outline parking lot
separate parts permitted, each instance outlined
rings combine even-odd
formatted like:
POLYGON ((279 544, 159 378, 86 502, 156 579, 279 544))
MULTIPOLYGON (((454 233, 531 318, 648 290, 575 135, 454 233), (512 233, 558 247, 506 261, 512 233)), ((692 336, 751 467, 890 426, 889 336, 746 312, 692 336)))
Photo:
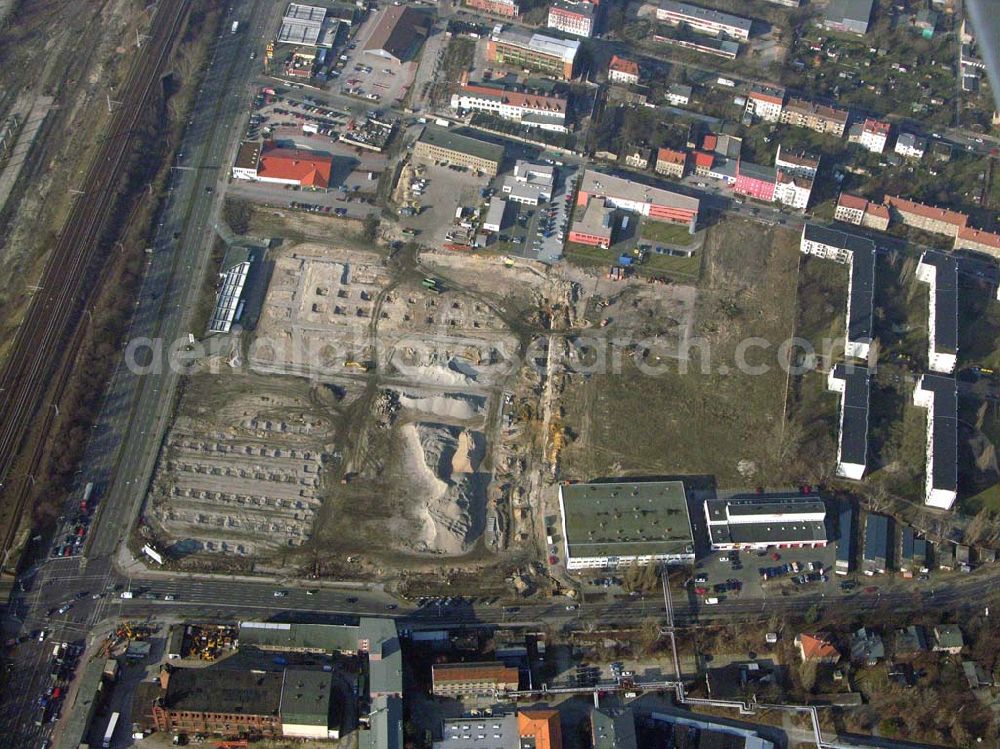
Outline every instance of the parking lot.
POLYGON ((446 236, 456 229, 455 216, 458 205, 467 208, 479 207, 484 202, 480 192, 490 184, 487 176, 477 177, 472 171, 456 171, 444 166, 421 162, 423 168, 421 176, 427 183, 425 191, 414 198, 421 208, 417 215, 403 219, 406 228, 411 228, 417 232, 417 240, 423 244, 440 246, 450 241, 446 236))
POLYGON ((365 54, 363 50, 385 11, 383 10, 369 16, 359 28, 352 41, 341 53, 337 63, 343 63, 343 67, 338 67, 339 75, 333 88, 343 94, 353 96, 386 106, 401 106, 411 87, 417 66, 416 60, 399 65, 371 54, 365 54))
POLYGON ((576 169, 572 167, 560 167, 557 171, 557 177, 551 202, 532 206, 510 202, 508 223, 501 229, 495 248, 508 254, 549 263, 562 259, 569 218, 572 213, 572 188, 576 169))
POLYGON ((809 593, 823 592, 829 594, 837 591, 839 580, 833 571, 836 554, 835 543, 824 548, 814 549, 786 549, 761 551, 715 552, 697 562, 689 588, 699 599, 716 598, 720 600, 733 597, 765 599, 769 596, 789 595, 800 590, 809 593), (817 568, 809 570, 810 562, 817 568), (767 578, 760 570, 767 570, 767 578))

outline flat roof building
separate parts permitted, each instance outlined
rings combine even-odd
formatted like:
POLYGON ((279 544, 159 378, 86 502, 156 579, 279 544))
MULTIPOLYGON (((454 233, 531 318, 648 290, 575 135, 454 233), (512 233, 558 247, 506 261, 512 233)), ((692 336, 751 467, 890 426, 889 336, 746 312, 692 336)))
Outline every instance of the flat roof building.
POLYGON ((838 363, 830 371, 828 377, 828 389, 840 393, 840 405, 836 472, 838 476, 858 480, 862 478, 866 469, 867 459, 870 383, 870 374, 867 367, 855 364, 838 363))
POLYGON ((826 521, 826 506, 821 496, 815 492, 788 491, 751 494, 735 494, 729 497, 704 500, 704 509, 710 541, 713 550, 740 550, 763 549, 773 546, 780 548, 821 548, 827 545, 829 537, 826 521))
POLYGON ((923 374, 918 379, 914 389, 913 399, 914 405, 927 409, 926 457, 925 462, 925 505, 949 511, 957 497, 957 433, 958 427, 957 404, 957 390, 954 378, 941 375, 923 374))
POLYGON ((839 514, 837 550, 835 565, 835 574, 848 575, 853 567, 855 545, 854 541, 855 535, 854 519, 855 515, 852 505, 846 504, 839 514))
POLYGON ((885 574, 889 568, 892 531, 891 530, 891 520, 888 516, 869 513, 866 522, 862 570, 865 575, 885 574))
POLYGON ((445 160, 494 176, 499 172, 504 156, 504 146, 491 143, 457 133, 452 130, 434 125, 427 125, 415 145, 413 153, 415 158, 420 158, 432 161, 445 160))
POLYGON ((873 326, 875 271, 875 245, 871 240, 813 224, 805 224, 800 245, 801 252, 814 255, 850 265, 845 356, 867 360, 873 336, 873 326))
POLYGON ((873 0, 831 0, 825 11, 823 24, 826 28, 836 31, 863 35, 867 33, 871 17, 873 5, 873 0))
POLYGON ((504 225, 507 211, 507 201, 500 196, 493 196, 488 204, 487 211, 482 223, 483 231, 495 233, 500 232, 504 225))
POLYGON ((296 668, 289 668, 284 671, 280 697, 279 712, 281 717, 283 737, 311 739, 327 739, 339 737, 339 727, 330 728, 329 723, 331 707, 332 674, 321 670, 311 670, 296 668))
POLYGON ((583 173, 577 197, 577 206, 585 206, 592 196, 604 198, 611 207, 640 214, 652 219, 687 225, 692 234, 696 228, 700 203, 698 199, 664 189, 647 185, 590 169, 583 173))
POLYGON ((566 560, 568 569, 609 568, 632 564, 668 563, 686 563, 694 560, 694 541, 684 485, 679 481, 660 482, 630 482, 567 484, 559 486, 559 501, 566 560))
POLYGON ((432 693, 436 696, 448 696, 477 695, 492 696, 517 690, 519 685, 519 673, 517 667, 509 667, 498 661, 492 662, 440 663, 432 665, 432 693))
POLYGON ((591 736, 591 748, 596 749, 638 749, 634 716, 631 709, 617 710, 593 708, 590 714, 591 736))
POLYGON ((341 19, 328 16, 327 8, 302 4, 293 2, 287 6, 276 41, 280 43, 305 46, 331 48, 341 19))
POLYGON ((751 19, 675 0, 661 0, 656 12, 656 19, 676 26, 685 26, 696 32, 713 36, 724 36, 741 41, 749 40, 752 23, 751 19))
POLYGON ((483 749, 485 737, 489 737, 489 749, 519 749, 518 717, 514 712, 498 716, 494 711, 493 715, 478 715, 469 717, 447 718, 442 721, 442 740, 434 742, 433 749, 483 749))
POLYGON ((422 40, 427 34, 429 25, 427 15, 411 7, 403 5, 389 5, 384 9, 375 29, 364 47, 364 54, 378 57, 399 65, 412 59, 422 40))
POLYGON ((932 251, 925 251, 921 257, 916 273, 918 280, 928 284, 930 288, 928 327, 928 364, 932 371, 948 374, 953 372, 956 365, 958 346, 958 271, 957 260, 953 255, 932 251))
POLYGON ((535 70, 565 80, 573 79, 576 59, 580 45, 580 41, 558 39, 518 28, 504 29, 498 25, 493 31, 487 43, 487 60, 498 64, 535 70))
POLYGON ((570 226, 568 241, 606 249, 610 248, 613 237, 613 210, 607 206, 606 200, 602 198, 593 198, 588 203, 581 217, 570 226))

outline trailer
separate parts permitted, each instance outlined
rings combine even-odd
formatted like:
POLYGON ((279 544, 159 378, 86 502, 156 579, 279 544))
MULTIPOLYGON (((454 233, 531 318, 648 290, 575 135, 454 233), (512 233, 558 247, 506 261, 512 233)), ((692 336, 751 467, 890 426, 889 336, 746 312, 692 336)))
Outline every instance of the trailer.
POLYGON ((109 721, 107 728, 103 737, 102 745, 103 749, 110 749, 114 733, 116 729, 120 714, 119 712, 114 712, 109 721))
POLYGON ((232 24, 231 29, 231 34, 236 34, 238 30, 239 26, 239 22, 235 20, 232 24))

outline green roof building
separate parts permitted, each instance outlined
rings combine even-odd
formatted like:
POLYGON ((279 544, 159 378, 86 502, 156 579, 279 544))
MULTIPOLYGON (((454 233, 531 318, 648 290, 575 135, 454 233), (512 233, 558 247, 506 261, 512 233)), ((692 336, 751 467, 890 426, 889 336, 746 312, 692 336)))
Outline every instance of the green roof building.
POLYGON ((329 730, 332 683, 331 672, 289 668, 284 671, 281 691, 279 712, 281 717, 283 737, 289 737, 311 739, 339 738, 339 729, 329 730))
POLYGON ((634 564, 667 563, 690 563, 694 561, 694 541, 685 489, 682 481, 648 482, 630 482, 574 484, 560 486, 559 499, 567 569, 606 568, 634 564))

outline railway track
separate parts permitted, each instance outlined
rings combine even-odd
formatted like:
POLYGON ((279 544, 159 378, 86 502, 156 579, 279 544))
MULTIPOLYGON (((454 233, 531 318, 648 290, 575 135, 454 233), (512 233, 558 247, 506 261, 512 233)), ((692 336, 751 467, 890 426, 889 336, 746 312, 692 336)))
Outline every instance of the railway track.
POLYGON ((24 320, 18 330, 9 357, 0 376, 3 407, 0 413, 0 485, 6 489, 7 500, 14 503, 13 516, 0 547, 0 565, 6 566, 26 504, 32 492, 32 477, 43 458, 46 439, 53 425, 56 409, 47 407, 39 413, 48 396, 55 404, 70 379, 72 363, 83 336, 74 334, 80 316, 97 285, 86 285, 111 213, 123 166, 130 155, 134 128, 160 85, 160 78, 174 40, 189 7, 191 0, 161 0, 151 26, 151 35, 132 66, 119 95, 121 99, 106 136, 80 188, 84 194, 77 200, 50 256, 24 320), (38 435, 27 461, 28 468, 21 476, 10 475, 30 432, 38 435))

